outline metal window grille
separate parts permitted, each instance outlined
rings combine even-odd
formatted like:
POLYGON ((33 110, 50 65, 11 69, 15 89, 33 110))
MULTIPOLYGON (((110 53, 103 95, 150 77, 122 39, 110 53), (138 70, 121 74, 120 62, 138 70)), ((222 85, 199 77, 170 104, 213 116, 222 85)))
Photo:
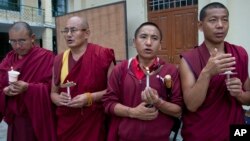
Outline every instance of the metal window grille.
POLYGON ((149 0, 149 7, 150 11, 157 11, 167 9, 174 8, 183 7, 187 6, 196 5, 198 4, 198 0, 149 0))

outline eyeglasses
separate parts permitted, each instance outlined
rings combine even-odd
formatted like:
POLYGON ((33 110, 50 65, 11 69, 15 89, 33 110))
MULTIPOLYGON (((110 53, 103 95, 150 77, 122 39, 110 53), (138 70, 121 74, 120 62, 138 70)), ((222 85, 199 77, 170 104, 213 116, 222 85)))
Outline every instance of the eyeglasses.
POLYGON ((24 39, 20 39, 16 40, 9 40, 9 43, 13 46, 17 45, 18 44, 21 46, 25 44, 26 40, 24 39))
POLYGON ((65 28, 65 29, 61 31, 61 33, 65 34, 69 34, 67 33, 71 32, 69 33, 74 34, 78 31, 85 31, 88 29, 84 29, 70 28, 65 28))

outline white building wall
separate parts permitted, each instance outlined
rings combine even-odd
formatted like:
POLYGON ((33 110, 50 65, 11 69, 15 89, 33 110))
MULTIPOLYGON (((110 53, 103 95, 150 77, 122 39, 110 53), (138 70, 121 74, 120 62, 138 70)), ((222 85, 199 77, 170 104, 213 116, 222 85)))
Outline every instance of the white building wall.
POLYGON ((247 50, 249 55, 250 55, 250 18, 250 14, 248 10, 250 10, 250 1, 248 0, 231 0, 229 4, 228 3, 230 14, 230 26, 229 35, 227 39, 232 42, 236 44, 241 45, 247 50))
POLYGON ((147 0, 126 0, 127 12, 127 24, 128 48, 128 57, 130 58, 136 55, 137 53, 133 45, 133 43, 134 33, 137 27, 142 23, 146 21, 147 21, 147 0))

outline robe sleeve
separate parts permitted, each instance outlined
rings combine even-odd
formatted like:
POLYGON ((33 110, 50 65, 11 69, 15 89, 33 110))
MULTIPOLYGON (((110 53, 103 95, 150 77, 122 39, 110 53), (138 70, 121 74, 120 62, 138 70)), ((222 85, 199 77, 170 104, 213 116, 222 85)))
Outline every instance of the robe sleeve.
POLYGON ((25 106, 32 121, 31 122, 38 140, 41 141, 55 141, 56 137, 55 127, 55 123, 54 119, 55 115, 55 107, 52 106, 52 102, 50 98, 50 90, 51 86, 52 70, 53 60, 52 56, 48 54, 48 56, 43 56, 47 58, 39 68, 39 73, 36 74, 41 78, 38 81, 34 82, 30 82, 27 90, 24 94, 24 100, 25 106))
POLYGON ((122 76, 125 71, 125 70, 122 69, 124 68, 123 66, 127 64, 124 62, 123 62, 114 67, 114 68, 109 78, 107 91, 106 95, 105 93, 102 99, 104 105, 105 111, 105 112, 110 114, 114 114, 114 108, 116 104, 121 102, 122 82, 122 76))
POLYGON ((26 93, 25 100, 25 104, 32 121, 32 124, 38 139, 41 141, 49 140, 54 141, 55 139, 55 130, 54 113, 54 107, 52 107, 52 103, 50 99, 50 85, 49 83, 45 84, 46 83, 34 84, 30 83, 26 93))
POLYGON ((170 98, 170 100, 171 102, 180 106, 183 107, 183 99, 181 87, 179 72, 178 70, 175 70, 172 75, 173 79, 172 77, 173 84, 172 89, 172 94, 170 98))
MULTIPOLYGON (((0 84, 0 123, 2 121, 4 109, 5 101, 5 96, 3 92, 3 90, 4 86, 3 88, 1 81, 0 84)), ((0 76, 2 79, 1 75, 0 73, 0 76)))
POLYGON ((4 86, 5 88, 8 84, 8 78, 7 73, 8 63, 10 60, 9 61, 8 57, 10 53, 2 60, 2 61, 0 65, 0 123, 4 116, 5 106, 6 101, 5 103, 5 94, 3 92, 4 86))
POLYGON ((121 118, 115 115, 114 112, 114 108, 117 103, 121 103, 121 96, 123 80, 123 76, 125 75, 126 71, 127 65, 126 61, 123 62, 115 66, 110 76, 108 83, 107 93, 105 94, 104 95, 102 99, 105 110, 106 113, 111 114, 110 118, 109 129, 108 134, 107 141, 115 141, 119 140, 118 133, 118 129, 120 122, 121 118))
POLYGON ((113 49, 105 48, 99 48, 101 49, 100 54, 101 59, 99 59, 106 62, 103 62, 103 64, 104 66, 102 67, 106 68, 106 66, 110 66, 110 65, 112 61, 115 65, 116 64, 115 61, 114 50, 113 49))

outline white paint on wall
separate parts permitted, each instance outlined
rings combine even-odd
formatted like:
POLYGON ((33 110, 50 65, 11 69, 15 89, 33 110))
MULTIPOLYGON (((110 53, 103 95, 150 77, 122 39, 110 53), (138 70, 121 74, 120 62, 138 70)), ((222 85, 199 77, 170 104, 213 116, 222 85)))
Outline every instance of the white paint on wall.
POLYGON ((232 0, 230 4, 229 2, 230 20, 230 28, 229 35, 227 39, 233 43, 239 45, 243 46, 247 51, 250 56, 250 35, 250 16, 249 11, 250 1, 248 0, 237 0, 239 1, 232 0))
POLYGON ((133 43, 134 33, 137 27, 142 23, 146 21, 147 21, 147 0, 126 0, 127 12, 127 36, 128 42, 127 40, 128 48, 128 57, 130 58, 136 55, 137 53, 133 45, 133 43))

